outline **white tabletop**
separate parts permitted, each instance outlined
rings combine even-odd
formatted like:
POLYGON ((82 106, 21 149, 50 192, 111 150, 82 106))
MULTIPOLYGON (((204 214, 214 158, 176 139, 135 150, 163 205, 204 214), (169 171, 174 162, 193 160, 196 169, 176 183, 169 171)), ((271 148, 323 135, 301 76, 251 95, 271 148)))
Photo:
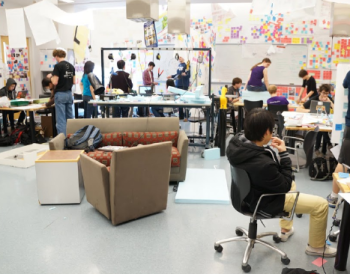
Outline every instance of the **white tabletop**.
POLYGON ((297 112, 291 111, 285 111, 281 114, 285 117, 285 126, 287 127, 300 126, 308 126, 312 125, 315 126, 319 126, 320 129, 327 130, 332 130, 332 126, 330 124, 330 120, 329 116, 323 115, 316 115, 308 113, 297 112))
POLYGON ((208 101, 203 103, 188 102, 169 100, 157 100, 157 101, 149 99, 145 99, 144 101, 133 101, 126 99, 118 99, 120 100, 101 101, 103 100, 95 101, 93 100, 89 101, 89 104, 105 105, 106 106, 110 105, 111 106, 115 105, 122 106, 148 106, 153 107, 151 106, 168 107, 210 107, 212 102, 208 101))

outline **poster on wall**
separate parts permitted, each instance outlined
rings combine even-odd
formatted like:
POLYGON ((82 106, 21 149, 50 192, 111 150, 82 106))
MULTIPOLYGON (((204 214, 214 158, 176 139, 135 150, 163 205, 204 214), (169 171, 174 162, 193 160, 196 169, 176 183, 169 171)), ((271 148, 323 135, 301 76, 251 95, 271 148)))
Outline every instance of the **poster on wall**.
POLYGON ((146 22, 144 25, 144 36, 146 47, 158 47, 158 43, 156 31, 155 25, 154 21, 150 22, 146 22))
POLYGON ((24 91, 28 91, 28 95, 31 93, 30 88, 30 78, 29 65, 28 48, 20 48, 14 49, 5 44, 5 58, 6 68, 3 69, 7 72, 6 78, 14 78, 17 83, 16 90, 17 92, 24 91))

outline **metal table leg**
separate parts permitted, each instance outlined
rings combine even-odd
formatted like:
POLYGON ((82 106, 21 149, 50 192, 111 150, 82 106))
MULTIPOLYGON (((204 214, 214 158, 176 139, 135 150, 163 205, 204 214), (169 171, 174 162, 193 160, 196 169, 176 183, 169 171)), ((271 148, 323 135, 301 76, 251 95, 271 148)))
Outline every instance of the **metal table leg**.
POLYGON ((237 133, 241 132, 243 128, 243 106, 239 106, 238 109, 238 128, 237 133))
POLYGON ((56 116, 55 107, 53 107, 52 109, 51 107, 52 113, 51 112, 52 117, 51 115, 52 119, 52 125, 53 133, 53 137, 56 137, 57 135, 56 120, 56 116))
POLYGON ((74 104, 75 115, 75 119, 78 119, 79 118, 79 114, 78 110, 79 104, 77 103, 74 104))
POLYGON ((210 146, 209 142, 210 132, 210 109, 211 108, 207 109, 206 122, 206 146, 204 147, 209 148, 210 146))
POLYGON ((34 113, 33 111, 29 111, 30 119, 30 128, 32 143, 36 143, 35 132, 35 126, 34 113))
POLYGON ((226 120, 227 110, 225 109, 220 109, 220 113, 219 129, 220 150, 220 156, 225 156, 226 142, 226 120))

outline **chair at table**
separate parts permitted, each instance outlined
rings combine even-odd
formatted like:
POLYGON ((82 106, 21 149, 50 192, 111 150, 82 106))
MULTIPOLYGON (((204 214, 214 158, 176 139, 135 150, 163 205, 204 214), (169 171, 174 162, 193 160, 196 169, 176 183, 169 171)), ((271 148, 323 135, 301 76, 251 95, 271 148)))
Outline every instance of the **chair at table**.
POLYGON ((247 113, 253 109, 256 108, 262 108, 263 106, 263 102, 262 100, 258 101, 253 101, 245 100, 243 101, 244 103, 244 108, 246 113, 247 113))
POLYGON ((278 105, 268 104, 267 106, 267 110, 271 112, 274 116, 276 118, 277 118, 277 114, 278 112, 282 113, 284 111, 288 111, 288 105, 278 105))
MULTIPOLYGON (((231 176, 232 180, 231 187, 231 199, 233 207, 240 213, 250 217, 249 229, 247 230, 241 227, 237 227, 235 232, 236 232, 237 237, 226 239, 215 242, 214 247, 216 251, 221 253, 223 249, 222 244, 234 241, 246 241, 248 244, 245 251, 242 263, 242 270, 245 272, 250 272, 251 268, 248 262, 250 255, 255 244, 260 244, 273 250, 281 255, 281 260, 283 264, 287 265, 291 262, 286 253, 282 251, 275 246, 265 241, 260 239, 267 236, 273 236, 273 240, 277 243, 282 241, 276 232, 267 232, 257 235, 257 221, 278 218, 282 218, 286 220, 292 220, 299 195, 299 191, 293 191, 288 193, 297 193, 295 201, 291 213, 282 212, 276 216, 266 217, 266 214, 262 215, 259 213, 258 208, 261 201, 264 197, 278 195, 285 195, 286 193, 263 194, 260 198, 254 212, 251 212, 248 205, 244 201, 250 191, 251 185, 247 172, 242 169, 231 166, 231 176)), ((259 210, 263 210, 260 207, 259 210)))
POLYGON ((111 162, 110 169, 103 164, 91 158, 85 154, 81 154, 81 166, 87 201, 115 225, 136 219, 159 212, 166 209, 167 205, 168 192, 171 164, 172 142, 163 142, 149 145, 142 145, 135 147, 127 148, 113 152, 111 162))
MULTIPOLYGON (((36 111, 36 113, 40 115, 44 115, 48 116, 48 114, 52 113, 52 110, 48 108, 46 109, 44 109, 36 111)), ((41 99, 42 98, 50 98, 51 96, 52 95, 47 93, 45 94, 39 94, 39 98, 41 99)))
POLYGON ((304 157, 300 157, 299 153, 298 148, 294 147, 285 147, 288 149, 295 151, 294 155, 291 154, 289 155, 291 159, 293 168, 294 167, 296 167, 296 171, 299 172, 300 168, 307 168, 311 164, 313 157, 314 152, 314 148, 316 140, 317 133, 319 132, 319 128, 318 126, 312 131, 308 131, 306 134, 304 139, 299 138, 290 136, 284 136, 283 139, 284 140, 290 139, 303 143, 303 150, 305 154, 305 159, 304 157))

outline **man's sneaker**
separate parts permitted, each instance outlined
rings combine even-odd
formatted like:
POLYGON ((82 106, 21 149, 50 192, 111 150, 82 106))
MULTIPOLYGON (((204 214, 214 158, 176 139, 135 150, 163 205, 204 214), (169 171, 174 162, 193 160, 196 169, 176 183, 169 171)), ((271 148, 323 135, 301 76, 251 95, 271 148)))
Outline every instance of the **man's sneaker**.
POLYGON ((329 207, 334 208, 335 208, 336 205, 338 200, 338 197, 332 197, 332 195, 330 194, 327 196, 327 200, 329 204, 329 207))
POLYGON ((327 245, 324 247, 318 248, 314 248, 308 245, 306 248, 305 252, 307 255, 316 256, 320 256, 322 257, 324 252, 324 257, 335 257, 338 249, 330 247, 327 245))
POLYGON ((289 238, 291 236, 294 234, 294 227, 292 227, 289 232, 281 232, 279 236, 280 237, 282 242, 286 242, 289 238))

